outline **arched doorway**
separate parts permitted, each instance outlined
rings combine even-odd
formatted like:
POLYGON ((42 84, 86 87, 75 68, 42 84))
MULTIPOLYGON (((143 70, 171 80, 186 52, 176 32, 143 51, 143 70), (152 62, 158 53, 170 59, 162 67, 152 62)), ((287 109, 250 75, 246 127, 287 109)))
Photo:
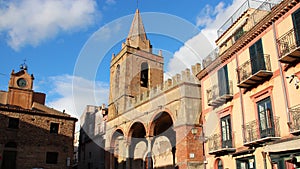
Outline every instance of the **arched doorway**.
POLYGON ((223 169, 223 164, 222 160, 218 158, 215 163, 215 169, 223 169))
POLYGON ((153 165, 154 164, 153 168, 155 168, 174 169, 175 165, 175 161, 176 139, 176 133, 173 128, 173 122, 172 118, 168 112, 161 112, 156 115, 153 120, 151 125, 150 132, 153 135, 151 154, 152 159, 149 159, 154 161, 153 165))
POLYGON ((110 163, 111 168, 116 169, 125 169, 126 167, 126 156, 125 141, 124 134, 122 130, 118 129, 119 130, 116 130, 112 136, 111 146, 110 163))
POLYGON ((130 143, 129 150, 129 156, 130 158, 128 160, 130 164, 126 166, 133 169, 142 169, 144 166, 144 157, 147 152, 147 142, 145 138, 146 134, 146 130, 144 126, 141 122, 136 122, 130 127, 129 136, 130 143))

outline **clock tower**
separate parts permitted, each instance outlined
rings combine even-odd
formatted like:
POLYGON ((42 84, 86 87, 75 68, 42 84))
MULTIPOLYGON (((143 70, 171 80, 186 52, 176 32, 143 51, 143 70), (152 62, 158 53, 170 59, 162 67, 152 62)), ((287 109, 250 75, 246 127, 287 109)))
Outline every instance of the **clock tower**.
POLYGON ((140 94, 154 87, 159 84, 163 83, 163 58, 161 54, 157 55, 152 53, 152 46, 150 42, 147 37, 139 10, 137 9, 132 22, 130 30, 128 36, 125 41, 122 45, 122 49, 117 55, 113 55, 110 66, 110 87, 109 104, 108 108, 110 113, 108 118, 112 119, 123 113, 127 110, 127 106, 129 102, 140 94))
POLYGON ((14 70, 12 72, 10 76, 7 97, 7 104, 12 105, 19 106, 25 109, 31 109, 33 101, 35 101, 43 104, 45 100, 45 94, 41 93, 34 92, 33 89, 33 84, 34 76, 29 74, 28 73, 26 64, 22 64, 20 67, 20 71, 15 73, 14 70))

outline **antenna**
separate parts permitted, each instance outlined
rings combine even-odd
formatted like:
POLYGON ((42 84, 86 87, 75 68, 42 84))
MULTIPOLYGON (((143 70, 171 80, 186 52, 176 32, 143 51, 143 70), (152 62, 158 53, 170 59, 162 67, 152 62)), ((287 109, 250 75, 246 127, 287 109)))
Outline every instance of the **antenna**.
POLYGON ((136 3, 137 7, 136 7, 138 10, 138 4, 139 6, 138 1, 139 0, 136 0, 136 3))

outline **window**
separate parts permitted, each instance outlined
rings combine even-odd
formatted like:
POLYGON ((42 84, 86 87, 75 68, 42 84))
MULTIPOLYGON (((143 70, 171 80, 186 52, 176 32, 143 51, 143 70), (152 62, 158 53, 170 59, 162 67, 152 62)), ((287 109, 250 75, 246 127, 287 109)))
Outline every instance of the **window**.
POLYGON ((266 70, 266 68, 263 49, 262 42, 262 41, 260 38, 256 43, 251 46, 250 46, 249 50, 251 62, 251 65, 252 75, 256 73, 260 70, 266 70))
POLYGON ((120 65, 117 65, 115 77, 115 94, 118 95, 119 91, 119 86, 120 72, 120 65))
POLYGON ((267 98, 262 100, 257 103, 258 115, 259 121, 260 137, 262 138, 271 136, 274 137, 275 135, 274 121, 273 120, 272 109, 270 97, 267 98))
POLYGON ((14 118, 10 117, 9 120, 8 128, 17 129, 19 128, 19 118, 14 118))
POLYGON ((56 133, 57 135, 59 128, 59 124, 57 123, 51 123, 50 126, 50 133, 56 133))
POLYGON ((49 164, 57 164, 58 160, 58 152, 47 152, 46 155, 46 163, 49 164))
POLYGON ((222 143, 222 148, 232 148, 232 141, 231 128, 231 124, 230 115, 226 116, 222 118, 221 119, 221 127, 222 143))
POLYGON ((144 61, 141 65, 141 72, 140 83, 142 87, 148 87, 148 73, 149 69, 148 68, 148 64, 145 62, 144 61))
POLYGON ((236 41, 245 33, 243 29, 243 27, 241 27, 235 32, 234 37, 235 42, 236 41))
POLYGON ((299 9, 292 14, 294 29, 295 29, 296 41, 297 46, 299 46, 300 42, 300 11, 299 9))
POLYGON ((242 158, 236 159, 236 161, 237 169, 255 169, 255 161, 254 157, 245 157, 247 158, 242 158))
POLYGON ((226 94, 229 94, 229 85, 228 74, 227 65, 224 66, 224 67, 218 70, 218 84, 219 92, 219 96, 222 96, 226 94))

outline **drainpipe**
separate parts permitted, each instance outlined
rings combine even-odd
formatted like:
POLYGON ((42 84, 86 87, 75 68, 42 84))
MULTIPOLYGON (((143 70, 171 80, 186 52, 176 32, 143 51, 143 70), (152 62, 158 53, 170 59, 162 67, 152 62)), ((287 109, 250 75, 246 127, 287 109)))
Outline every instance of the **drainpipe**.
POLYGON ((287 91, 285 90, 287 90, 285 82, 285 78, 283 74, 282 66, 279 60, 280 56, 279 55, 279 51, 276 39, 277 39, 276 35, 276 31, 274 22, 272 23, 273 35, 274 41, 276 45, 275 44, 276 48, 276 53, 278 60, 279 72, 280 70, 281 83, 282 91, 283 89, 284 99, 286 101, 284 101, 286 109, 287 123, 289 127, 290 132, 291 130, 290 126, 291 122, 291 119, 289 111, 289 105, 287 95, 287 91))
MULTIPOLYGON (((239 89, 240 105, 241 106, 242 124, 243 124, 242 127, 242 131, 243 143, 245 143, 245 127, 244 112, 244 106, 243 99, 242 90, 240 87, 239 89)), ((236 54, 236 64, 237 70, 239 66, 238 57, 236 54)), ((239 75, 239 73, 237 73, 238 79, 240 78, 239 75)))

